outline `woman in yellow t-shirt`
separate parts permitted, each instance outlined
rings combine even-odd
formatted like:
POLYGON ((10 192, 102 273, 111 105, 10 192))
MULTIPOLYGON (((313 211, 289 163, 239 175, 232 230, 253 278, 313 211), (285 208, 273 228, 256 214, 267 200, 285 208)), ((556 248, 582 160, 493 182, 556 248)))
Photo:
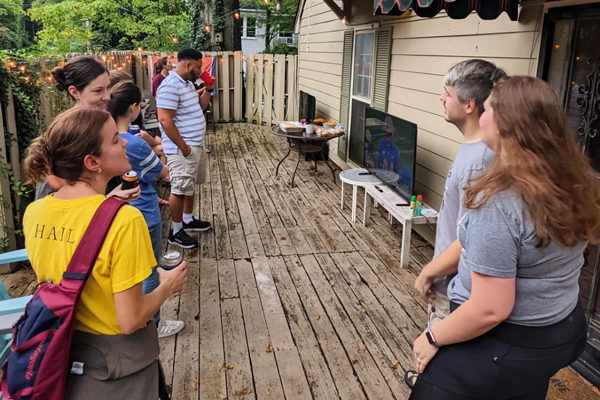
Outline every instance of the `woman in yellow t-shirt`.
MULTIPOLYGON (((50 280, 58 283, 96 210, 105 199, 104 190, 110 178, 128 172, 131 167, 125 152, 126 141, 119 137, 115 122, 108 112, 96 109, 76 107, 56 117, 49 129, 30 145, 24 164, 25 172, 32 182, 42 182, 49 173, 65 181, 66 185, 55 193, 32 203, 26 210, 23 222, 26 248, 39 282, 50 280)), ((147 323, 168 297, 181 291, 186 275, 186 263, 170 271, 159 269, 160 285, 150 294, 142 296, 142 283, 156 264, 146 223, 140 211, 126 204, 118 213, 110 229, 82 294, 75 317, 75 340, 117 342, 109 348, 135 349, 143 332, 149 331, 147 323)), ((87 375, 77 378, 70 374, 69 385, 70 399, 89 398, 112 393, 109 389, 119 386, 109 379, 101 382, 87 375), (93 391, 95 396, 87 397, 93 391)), ((155 362, 158 355, 156 326, 149 334, 152 342, 145 350, 156 349, 155 362)), ((132 377, 143 381, 134 366, 129 375, 121 378, 132 377)), ((154 399, 154 385, 150 385, 151 394, 140 389, 140 393, 154 399)), ((157 376, 158 368, 154 368, 151 377, 157 376)), ((130 398, 131 393, 119 393, 130 398)), ((103 362, 95 359, 88 363, 103 362)))

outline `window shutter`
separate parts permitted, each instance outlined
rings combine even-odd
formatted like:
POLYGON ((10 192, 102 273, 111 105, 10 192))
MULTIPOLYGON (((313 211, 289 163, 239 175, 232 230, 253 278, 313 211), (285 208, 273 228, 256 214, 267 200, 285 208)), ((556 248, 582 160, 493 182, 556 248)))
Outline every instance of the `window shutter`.
POLYGON ((389 85, 389 77, 391 62, 392 28, 391 26, 378 29, 376 33, 375 56, 375 67, 373 97, 371 103, 371 107, 384 112, 387 112, 387 105, 389 85))
POLYGON ((349 132, 349 118, 350 108, 351 86, 352 67, 353 45, 354 33, 352 29, 344 33, 343 53, 342 72, 341 86, 340 105, 340 123, 346 128, 346 134, 338 139, 338 155, 345 163, 347 155, 347 139, 349 132))

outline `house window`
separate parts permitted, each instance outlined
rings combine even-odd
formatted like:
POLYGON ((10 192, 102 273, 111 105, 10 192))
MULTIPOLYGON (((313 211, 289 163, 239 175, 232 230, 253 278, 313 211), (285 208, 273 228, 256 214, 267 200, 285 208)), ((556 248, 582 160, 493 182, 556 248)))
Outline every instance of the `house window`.
POLYGON ((250 16, 246 18, 246 35, 244 35, 248 38, 255 38, 256 36, 256 18, 252 16, 250 16))
POLYGON ((374 32, 357 34, 355 40, 355 50, 353 72, 353 88, 352 92, 353 96, 359 97, 369 102, 371 101, 373 73, 374 43, 374 32))

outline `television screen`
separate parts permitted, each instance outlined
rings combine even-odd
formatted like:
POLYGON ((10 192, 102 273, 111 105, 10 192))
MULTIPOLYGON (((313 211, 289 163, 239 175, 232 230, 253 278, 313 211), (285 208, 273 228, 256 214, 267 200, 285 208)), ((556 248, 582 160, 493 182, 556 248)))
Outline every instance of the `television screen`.
POLYGON ((311 121, 315 119, 316 105, 316 101, 315 97, 307 93, 300 91, 299 108, 299 119, 305 119, 311 121))
POLYGON ((410 122, 369 107, 367 107, 365 114, 365 167, 388 185, 409 201, 414 192, 417 134, 417 125, 410 122))

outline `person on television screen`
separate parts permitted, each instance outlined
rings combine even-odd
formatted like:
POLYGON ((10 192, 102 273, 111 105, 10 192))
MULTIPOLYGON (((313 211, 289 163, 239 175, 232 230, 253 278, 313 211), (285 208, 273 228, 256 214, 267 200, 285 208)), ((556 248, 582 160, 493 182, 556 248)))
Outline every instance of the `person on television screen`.
MULTIPOLYGON (((449 69, 444 78, 444 89, 440 97, 443 104, 445 120, 458 128, 464 136, 464 141, 448 173, 442 202, 439 213, 437 225, 434 259, 425 266, 415 282, 416 288, 428 304, 429 327, 449 315, 449 300, 447 296, 448 284, 456 274, 433 279, 440 267, 438 256, 457 241, 457 225, 466 211, 463 198, 470 180, 483 172, 493 160, 495 154, 482 142, 482 131, 479 123, 479 119, 484 110, 483 105, 495 84, 507 78, 506 72, 487 61, 475 59, 462 62, 449 69)), ((405 380, 412 389, 418 375, 413 371, 407 371, 405 380)))
POLYGON ((384 140, 380 140, 377 155, 377 167, 391 172, 399 173, 398 165, 399 161, 399 148, 393 143, 394 133, 396 129, 393 123, 392 117, 388 115, 385 119, 385 123, 383 127, 385 134, 384 140))

